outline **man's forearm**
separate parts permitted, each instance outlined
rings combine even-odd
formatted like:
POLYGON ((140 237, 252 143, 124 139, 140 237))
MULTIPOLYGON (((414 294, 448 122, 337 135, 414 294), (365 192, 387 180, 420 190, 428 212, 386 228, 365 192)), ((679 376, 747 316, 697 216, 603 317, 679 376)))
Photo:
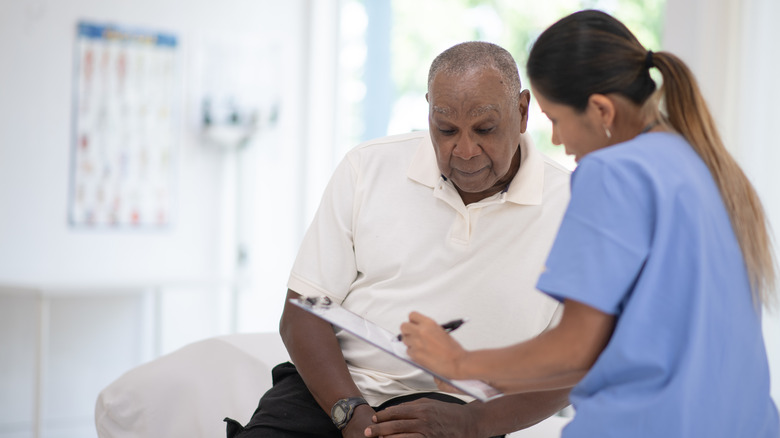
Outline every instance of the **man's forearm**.
MULTIPOLYGON (((319 405, 328 413, 335 402, 342 398, 361 396, 360 392, 352 379, 345 362, 338 342, 330 324, 286 302, 280 326, 280 333, 291 358, 305 383, 319 405)), ((301 296, 293 291, 288 291, 288 299, 301 296)))
POLYGON ((506 396, 484 403, 477 401, 468 404, 467 408, 472 411, 473 417, 478 426, 479 436, 495 436, 510 433, 514 431, 526 428, 540 422, 561 410, 569 404, 569 389, 526 393, 506 396))
MULTIPOLYGON (((329 415, 332 407, 339 399, 362 396, 350 375, 337 339, 330 324, 286 301, 280 325, 280 334, 289 354, 308 389, 321 408, 329 415)), ((362 437, 364 429, 370 425, 374 411, 369 405, 360 405, 355 410, 351 419, 342 431, 343 437, 362 437)), ((301 296, 288 289, 287 300, 301 296)))

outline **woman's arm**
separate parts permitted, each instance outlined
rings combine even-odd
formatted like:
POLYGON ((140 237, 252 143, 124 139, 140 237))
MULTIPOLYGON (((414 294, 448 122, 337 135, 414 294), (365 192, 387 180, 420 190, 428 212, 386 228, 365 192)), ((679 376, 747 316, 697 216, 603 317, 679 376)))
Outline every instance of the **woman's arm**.
POLYGON ((576 301, 566 300, 561 321, 556 327, 530 340, 504 348, 466 351, 434 321, 416 312, 411 313, 409 322, 402 324, 401 329, 410 357, 415 361, 449 378, 484 380, 505 393, 516 393, 572 387, 586 374, 610 339, 615 323, 615 317, 576 301))

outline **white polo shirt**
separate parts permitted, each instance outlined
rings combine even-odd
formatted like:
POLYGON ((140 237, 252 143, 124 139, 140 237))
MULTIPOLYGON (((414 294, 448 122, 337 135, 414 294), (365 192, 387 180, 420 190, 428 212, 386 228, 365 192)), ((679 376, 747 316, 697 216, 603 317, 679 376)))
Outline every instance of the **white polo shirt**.
MULTIPOLYGON (((304 296, 326 295, 346 308, 395 333, 411 311, 419 311, 441 322, 463 317, 470 319, 452 335, 468 349, 499 347, 523 341, 542 332, 550 323, 559 303, 534 288, 569 200, 569 171, 537 151, 526 137, 521 145, 521 166, 507 191, 465 206, 453 185, 441 176, 428 132, 417 132, 365 142, 350 151, 339 165, 327 187, 315 217, 303 241, 288 282, 288 288, 304 296)), ((338 329, 337 335, 352 376, 369 404, 376 406, 396 396, 437 390, 431 376, 338 329)))

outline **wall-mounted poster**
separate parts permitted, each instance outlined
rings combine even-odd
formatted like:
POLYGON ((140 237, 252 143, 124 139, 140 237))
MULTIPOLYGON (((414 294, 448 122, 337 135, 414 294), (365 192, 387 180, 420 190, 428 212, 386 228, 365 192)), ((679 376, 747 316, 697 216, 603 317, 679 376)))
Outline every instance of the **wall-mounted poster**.
POLYGON ((77 31, 74 87, 73 132, 69 218, 71 226, 86 227, 158 227, 170 225, 172 218, 176 126, 173 115, 177 81, 176 76, 177 37, 169 34, 142 31, 121 27, 80 22, 77 31))

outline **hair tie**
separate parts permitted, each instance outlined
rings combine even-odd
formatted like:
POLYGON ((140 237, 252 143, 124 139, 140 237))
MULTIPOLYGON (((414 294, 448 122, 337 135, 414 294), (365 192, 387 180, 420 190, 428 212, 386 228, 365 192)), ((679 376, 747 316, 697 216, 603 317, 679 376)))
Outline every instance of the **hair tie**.
POLYGON ((650 69, 655 66, 653 56, 653 52, 650 50, 648 50, 645 60, 645 68, 650 69))

